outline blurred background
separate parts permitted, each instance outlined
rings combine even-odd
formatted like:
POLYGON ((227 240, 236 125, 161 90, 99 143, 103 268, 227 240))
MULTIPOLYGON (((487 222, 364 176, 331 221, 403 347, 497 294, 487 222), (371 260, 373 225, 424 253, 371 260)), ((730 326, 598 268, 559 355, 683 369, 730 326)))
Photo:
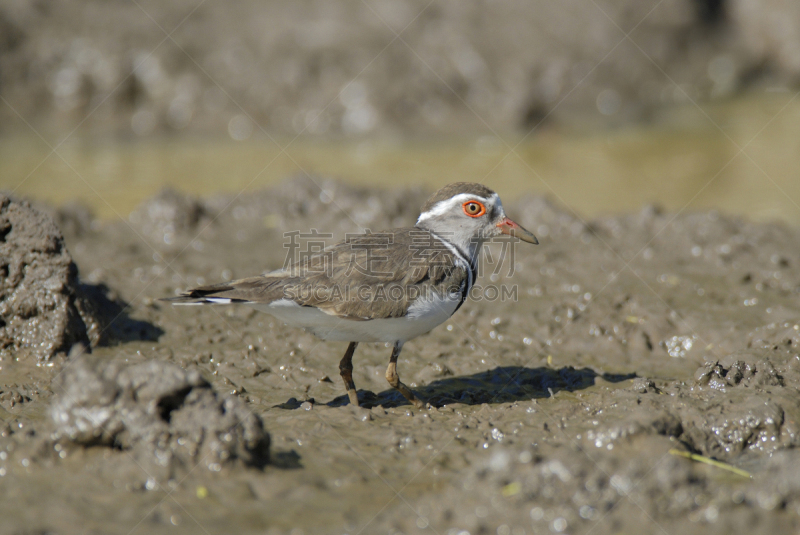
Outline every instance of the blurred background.
POLYGON ((0 189, 57 204, 79 199, 102 217, 126 217, 136 205, 166 186, 197 195, 259 189, 299 173, 382 187, 419 183, 431 189, 454 180, 482 181, 508 197, 527 192, 543 193, 586 217, 633 210, 654 202, 674 211, 712 208, 754 219, 800 223, 800 6, 796 0, 495 0, 472 2, 453 0, 300 0, 276 2, 248 0, 0 0, 0 189))

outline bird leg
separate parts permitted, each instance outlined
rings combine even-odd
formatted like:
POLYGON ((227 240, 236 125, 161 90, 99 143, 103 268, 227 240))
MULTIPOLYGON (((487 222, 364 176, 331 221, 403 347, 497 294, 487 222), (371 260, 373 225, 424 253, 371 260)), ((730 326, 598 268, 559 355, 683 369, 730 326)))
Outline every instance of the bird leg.
POLYGON ((356 390, 352 376, 353 365, 352 364, 352 357, 359 342, 350 342, 345 354, 339 365, 340 373, 345 385, 351 405, 359 406, 356 390))
POLYGON ((407 400, 418 408, 423 408, 424 404, 421 400, 417 398, 411 390, 404 384, 400 380, 397 370, 397 360, 403 345, 403 343, 398 341, 394 345, 389 364, 385 375, 387 380, 392 387, 400 392, 407 400))

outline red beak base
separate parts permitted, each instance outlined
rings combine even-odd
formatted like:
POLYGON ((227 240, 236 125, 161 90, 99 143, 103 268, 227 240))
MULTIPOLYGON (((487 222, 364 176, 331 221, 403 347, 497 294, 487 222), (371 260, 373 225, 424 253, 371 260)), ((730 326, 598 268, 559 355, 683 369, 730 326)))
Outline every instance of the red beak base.
POLYGON ((507 217, 504 217, 497 225, 501 233, 515 237, 523 241, 534 244, 539 244, 538 239, 530 232, 522 227, 518 224, 507 217))

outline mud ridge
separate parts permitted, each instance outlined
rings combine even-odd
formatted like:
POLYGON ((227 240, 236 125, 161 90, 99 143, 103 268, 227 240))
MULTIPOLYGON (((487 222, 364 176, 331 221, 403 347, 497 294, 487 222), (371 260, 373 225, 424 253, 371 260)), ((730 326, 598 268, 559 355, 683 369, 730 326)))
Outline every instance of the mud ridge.
POLYGON ((390 350, 380 344, 361 344, 354 360, 354 378, 367 407, 351 407, 345 400, 337 366, 346 345, 322 342, 251 309, 231 307, 170 307, 156 300, 192 286, 224 281, 282 267, 290 251, 288 240, 303 233, 300 249, 344 238, 347 233, 412 225, 426 192, 398 187, 390 190, 355 187, 324 177, 303 177, 243 196, 190 197, 170 192, 144 203, 125 221, 100 221, 76 207, 55 212, 64 229, 64 242, 82 275, 81 281, 125 308, 128 325, 151 325, 141 337, 134 328, 111 346, 97 345, 90 355, 59 353, 40 367, 36 358, 0 362, 0 494, 0 527, 9 532, 34 529, 81 534, 88 520, 101 532, 129 531, 144 522, 155 533, 202 527, 210 533, 415 533, 430 527, 443 534, 617 533, 632 532, 773 534, 800 530, 800 304, 800 230, 785 225, 754 222, 713 212, 670 214, 651 206, 631 214, 587 220, 543 197, 504 199, 505 212, 539 237, 540 246, 517 246, 503 257, 502 244, 492 245, 480 268, 480 286, 507 285, 511 299, 472 298, 446 324, 407 344, 397 366, 404 381, 432 401, 432 409, 415 410, 387 388, 384 374, 390 350), (737 473, 675 455, 674 451, 699 455, 739 469, 737 473), (263 465, 265 440, 269 440, 270 463, 263 465))

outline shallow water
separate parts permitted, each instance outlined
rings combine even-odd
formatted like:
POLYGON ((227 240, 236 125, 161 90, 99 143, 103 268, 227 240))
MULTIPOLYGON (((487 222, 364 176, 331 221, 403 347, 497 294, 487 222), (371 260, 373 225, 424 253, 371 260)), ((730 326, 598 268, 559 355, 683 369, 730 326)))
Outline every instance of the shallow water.
POLYGON ((528 137, 502 137, 490 132, 474 139, 402 141, 387 139, 370 140, 272 139, 262 132, 247 140, 177 138, 117 141, 75 134, 59 145, 64 135, 47 136, 47 144, 28 130, 0 140, 0 188, 55 204, 81 199, 103 218, 128 215, 135 206, 167 185, 199 197, 213 193, 252 191, 293 175, 308 173, 376 187, 415 183, 431 189, 456 180, 485 182, 507 198, 529 192, 548 195, 584 217, 638 210, 643 204, 658 203, 671 211, 713 208, 759 220, 781 220, 800 225, 800 100, 790 93, 763 93, 724 103, 704 104, 702 108, 690 104, 665 110, 648 125, 590 132, 562 131, 545 128, 528 137), (58 154, 51 154, 50 146, 58 146, 58 154))

